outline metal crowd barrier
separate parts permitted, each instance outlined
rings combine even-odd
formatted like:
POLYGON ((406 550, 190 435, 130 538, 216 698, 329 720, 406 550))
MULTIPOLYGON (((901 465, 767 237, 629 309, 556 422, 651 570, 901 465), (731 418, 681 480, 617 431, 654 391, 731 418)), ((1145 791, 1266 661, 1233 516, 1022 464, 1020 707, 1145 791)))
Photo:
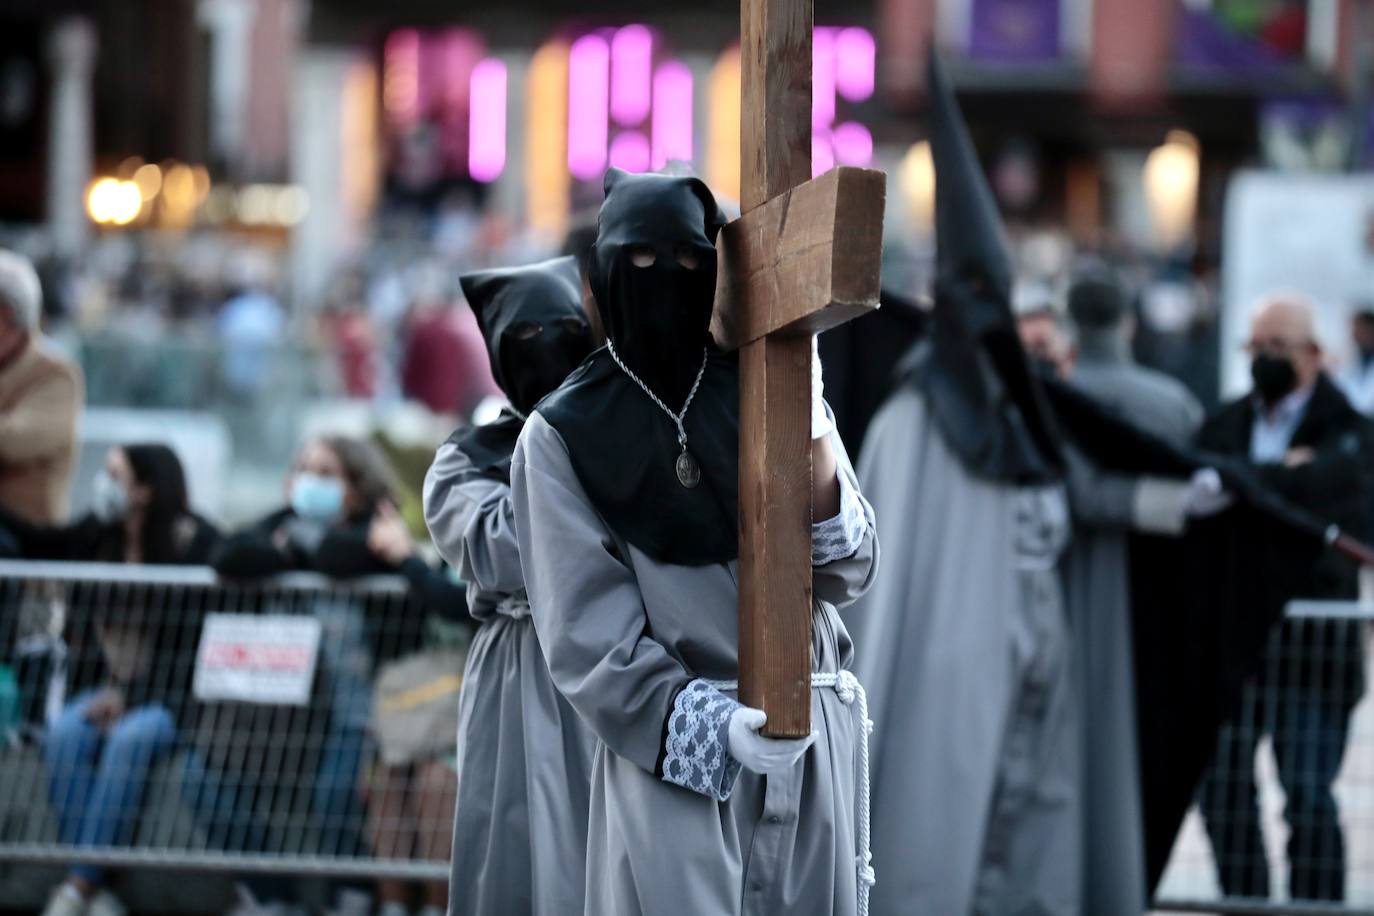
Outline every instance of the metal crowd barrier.
MULTIPOLYGON (((0 864, 65 866, 74 863, 130 869, 440 880, 446 879, 456 781, 452 757, 463 640, 428 616, 400 578, 337 581, 298 573, 256 582, 221 581, 210 569, 0 561, 0 864), (113 679, 126 684, 131 708, 116 716, 102 713, 99 689, 113 679)), ((1156 911, 1244 914, 1320 914, 1374 912, 1374 704, 1366 685, 1371 604, 1295 602, 1271 646, 1263 675, 1243 697, 1242 709, 1179 837, 1154 903, 1156 911)))
POLYGON ((1262 673, 1244 691, 1238 713, 1219 741, 1216 760, 1199 788, 1195 804, 1183 826, 1154 902, 1156 911, 1299 916, 1374 912, 1374 690, 1374 669, 1369 668, 1374 603, 1294 601, 1267 646, 1262 673))
POLYGON ((0 872, 7 863, 170 869, 215 872, 443 880, 447 875, 456 785, 454 757, 458 690, 466 645, 459 629, 428 615, 402 579, 390 577, 337 581, 310 574, 291 574, 255 582, 220 581, 210 569, 37 562, 0 562, 0 872), (123 683, 124 709, 103 687, 123 683))

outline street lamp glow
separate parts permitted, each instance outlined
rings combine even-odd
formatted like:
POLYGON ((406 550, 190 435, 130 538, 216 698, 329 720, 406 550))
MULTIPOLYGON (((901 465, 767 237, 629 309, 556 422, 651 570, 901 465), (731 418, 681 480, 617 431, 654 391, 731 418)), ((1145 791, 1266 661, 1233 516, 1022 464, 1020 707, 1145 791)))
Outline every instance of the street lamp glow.
POLYGON ((142 197, 138 185, 131 181, 123 181, 113 178, 107 177, 96 180, 87 191, 86 206, 89 217, 98 224, 127 225, 137 218, 142 206, 142 197))

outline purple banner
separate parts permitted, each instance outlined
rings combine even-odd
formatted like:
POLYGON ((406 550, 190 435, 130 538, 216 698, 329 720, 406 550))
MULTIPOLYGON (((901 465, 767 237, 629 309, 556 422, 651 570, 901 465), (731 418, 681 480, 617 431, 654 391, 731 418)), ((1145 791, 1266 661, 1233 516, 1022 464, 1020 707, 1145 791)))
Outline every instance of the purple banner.
POLYGON ((1060 39, 1060 0, 971 0, 969 53, 971 57, 992 62, 1025 63, 1057 60, 1062 54, 1060 39))

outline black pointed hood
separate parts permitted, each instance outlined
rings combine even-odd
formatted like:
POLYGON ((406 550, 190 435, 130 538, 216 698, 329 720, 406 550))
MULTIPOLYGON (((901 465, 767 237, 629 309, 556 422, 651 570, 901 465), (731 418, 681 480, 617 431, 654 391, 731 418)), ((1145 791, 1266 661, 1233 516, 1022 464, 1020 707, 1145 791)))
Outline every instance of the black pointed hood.
POLYGON ((581 306, 581 280, 575 257, 564 257, 527 266, 473 272, 460 276, 460 284, 486 342, 493 376, 512 404, 494 423, 461 428, 450 438, 482 472, 508 481, 511 454, 525 417, 539 401, 556 388, 592 351, 590 330, 581 306))
POLYGON ((1011 308, 1012 269, 997 208, 943 69, 933 53, 929 65, 930 139, 936 176, 936 273, 930 335, 913 357, 912 378, 921 389, 947 442, 971 473, 984 478, 1019 484, 1043 483, 1059 478, 1062 466, 1058 435, 1041 386, 1021 346, 1011 308))

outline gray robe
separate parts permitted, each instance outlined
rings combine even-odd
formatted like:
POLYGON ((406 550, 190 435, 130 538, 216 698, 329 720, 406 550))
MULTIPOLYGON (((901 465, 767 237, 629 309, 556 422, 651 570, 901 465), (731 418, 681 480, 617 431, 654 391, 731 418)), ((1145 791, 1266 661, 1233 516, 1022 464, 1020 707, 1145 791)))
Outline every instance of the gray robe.
POLYGON ((873 848, 877 879, 871 912, 885 916, 1039 913, 1072 914, 1080 911, 1081 816, 1077 714, 1068 633, 1056 564, 1069 535, 1063 487, 1019 488, 991 483, 970 475, 946 444, 917 389, 900 388, 876 415, 865 442, 859 480, 879 510, 879 535, 889 556, 898 556, 849 616, 855 639, 858 675, 868 687, 873 720, 873 848))
POLYGON ((530 615, 508 485, 480 474, 458 448, 446 442, 439 450, 424 483, 425 518, 437 547, 468 584, 469 610, 480 623, 468 653, 461 695, 457 747, 459 790, 455 817, 449 914, 558 916, 580 910, 584 894, 586 828, 593 737, 551 682, 530 615))
MULTIPOLYGON (((1148 899, 1137 731, 1128 547, 1129 531, 1178 536, 1184 529, 1183 482, 1104 474, 1079 453, 1071 450, 1069 486, 1076 532, 1062 568, 1074 648, 1075 672, 1082 704, 1084 851, 1084 912, 1127 915, 1144 913, 1148 899)), ((1088 350, 1071 381, 1084 392, 1155 435, 1182 447, 1192 439, 1203 414, 1195 399, 1176 380, 1132 364, 1125 356, 1102 348, 1088 350)))
POLYGON ((1069 449, 1069 490, 1075 533, 1062 567, 1073 648, 1074 675, 1080 700, 1084 849, 1082 905, 1085 913, 1124 916, 1144 913, 1148 899, 1136 714, 1127 535, 1131 530, 1167 535, 1181 535, 1186 523, 1183 498, 1186 483, 1104 473, 1077 451, 1069 449))
MULTIPOLYGON (((855 816, 857 731, 854 712, 832 688, 813 691, 814 744, 790 773, 766 778, 740 768, 727 753, 726 730, 735 701, 700 679, 734 680, 738 667, 737 563, 691 567, 660 564, 617 538, 595 511, 570 464, 566 444, 537 412, 527 423, 515 451, 511 472, 516 524, 537 629, 554 681, 599 738, 594 763, 588 841, 586 914, 707 914, 852 914, 856 912, 855 816)), ((815 567, 812 618, 813 671, 836 672, 849 664, 852 644, 835 608, 851 602, 865 591, 878 564, 872 510, 862 499, 838 436, 832 436, 842 477, 842 519, 856 514, 859 535, 848 555, 815 567)), ((816 526, 818 545, 832 533, 827 522, 816 526)))

